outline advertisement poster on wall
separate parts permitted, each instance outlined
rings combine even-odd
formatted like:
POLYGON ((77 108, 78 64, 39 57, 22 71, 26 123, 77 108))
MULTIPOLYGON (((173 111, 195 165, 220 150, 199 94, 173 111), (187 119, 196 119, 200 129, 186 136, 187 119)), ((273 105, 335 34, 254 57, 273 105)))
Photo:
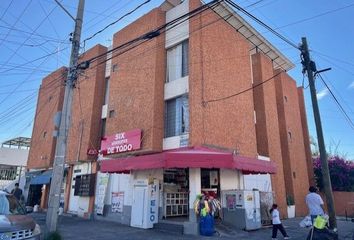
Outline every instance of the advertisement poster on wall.
POLYGON ((121 213, 123 212, 124 196, 124 192, 112 192, 111 204, 113 214, 114 213, 121 213))
POLYGON ((218 177, 218 172, 216 171, 210 171, 210 186, 215 186, 219 184, 218 177))
POLYGON ((226 199, 227 209, 230 210, 235 210, 236 200, 236 194, 226 194, 226 199))
POLYGON ((104 203, 106 192, 109 179, 109 174, 107 173, 100 173, 100 171, 97 175, 96 195, 95 202, 96 213, 99 215, 103 215, 104 205, 104 203))

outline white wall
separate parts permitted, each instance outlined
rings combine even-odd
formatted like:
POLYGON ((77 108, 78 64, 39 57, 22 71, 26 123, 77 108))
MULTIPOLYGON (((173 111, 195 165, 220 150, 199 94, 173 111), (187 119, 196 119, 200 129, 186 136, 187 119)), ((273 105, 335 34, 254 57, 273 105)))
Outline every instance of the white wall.
POLYGON ((244 179, 245 189, 251 190, 254 188, 261 190, 259 191, 271 192, 272 190, 271 179, 270 174, 259 174, 255 175, 244 175, 244 179))
POLYGON ((240 178, 242 178, 240 171, 229 169, 220 169, 220 186, 221 190, 225 190, 240 189, 243 187, 241 183, 242 182, 240 178))
POLYGON ((189 76, 187 76, 176 80, 165 83, 164 88, 164 99, 166 100, 175 98, 189 92, 189 76))
POLYGON ((106 194, 106 199, 105 204, 111 205, 111 202, 112 192, 124 192, 124 205, 132 206, 133 184, 133 179, 132 175, 128 174, 110 174, 110 177, 108 190, 106 194))
MULTIPOLYGON (((188 38, 189 36, 189 21, 187 20, 180 24, 170 30, 167 30, 166 35, 166 48, 168 48, 188 38)), ((189 2, 190 1, 186 0, 181 4, 180 4, 168 11, 167 10, 166 17, 166 23, 171 21, 189 12, 189 2)))
MULTIPOLYGON (((89 207, 89 201, 90 197, 88 197, 74 196, 74 188, 70 187, 69 208, 69 212, 71 212, 83 217, 86 212, 87 214, 89 207)), ((73 180, 76 176, 80 175, 89 174, 91 173, 91 163, 83 163, 79 164, 76 164, 73 169, 73 171, 77 171, 80 170, 80 172, 73 172, 71 185, 72 186, 75 185, 75 181, 73 180)))
MULTIPOLYGON (((163 186, 163 169, 153 169, 151 170, 138 170, 134 171, 130 174, 110 174, 109 184, 107 190, 105 200, 105 204, 111 205, 111 200, 112 192, 124 192, 124 206, 131 206, 133 199, 133 188, 134 180, 141 179, 156 178, 163 186)), ((161 199, 162 195, 162 190, 161 188, 160 199, 160 206, 163 204, 161 199)))
POLYGON ((27 162, 28 158, 29 150, 25 149, 9 148, 1 147, 0 150, 0 164, 15 166, 27 166, 27 162))

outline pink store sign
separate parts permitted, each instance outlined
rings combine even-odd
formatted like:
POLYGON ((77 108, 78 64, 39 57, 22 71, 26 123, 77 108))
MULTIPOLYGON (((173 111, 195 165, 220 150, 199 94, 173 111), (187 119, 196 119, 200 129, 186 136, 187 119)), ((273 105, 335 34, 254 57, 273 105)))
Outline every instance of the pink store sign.
POLYGON ((114 135, 109 136, 105 136, 101 142, 101 152, 103 155, 107 155, 120 153, 132 151, 137 150, 141 148, 141 136, 142 132, 141 129, 136 129, 128 131, 114 134, 114 135))

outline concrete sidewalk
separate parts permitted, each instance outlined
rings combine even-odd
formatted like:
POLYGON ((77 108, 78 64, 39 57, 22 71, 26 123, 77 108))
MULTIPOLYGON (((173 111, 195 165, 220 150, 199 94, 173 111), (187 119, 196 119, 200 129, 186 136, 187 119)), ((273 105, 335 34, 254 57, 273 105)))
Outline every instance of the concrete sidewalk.
MULTIPOLYGON (((235 239, 262 240, 271 239, 271 228, 263 228, 259 230, 250 232, 240 231, 236 231, 223 225, 217 227, 218 233, 211 237, 192 236, 182 235, 178 235, 171 233, 159 231, 155 229, 151 229, 145 230, 131 227, 111 222, 91 220, 87 220, 76 217, 60 216, 58 229, 64 240, 65 239, 71 239, 82 240, 90 239, 94 240, 115 239, 154 239, 158 240, 167 239, 171 240, 176 239, 235 239)), ((300 228, 298 224, 302 219, 290 219, 288 220, 284 220, 283 223, 289 236, 293 239, 305 240, 310 229, 300 228)), ((342 240, 352 240, 354 232, 354 222, 338 221, 339 239, 342 240)), ((44 230, 45 220, 45 214, 31 214, 41 226, 44 230)), ((283 239, 279 232, 278 239, 283 239)))

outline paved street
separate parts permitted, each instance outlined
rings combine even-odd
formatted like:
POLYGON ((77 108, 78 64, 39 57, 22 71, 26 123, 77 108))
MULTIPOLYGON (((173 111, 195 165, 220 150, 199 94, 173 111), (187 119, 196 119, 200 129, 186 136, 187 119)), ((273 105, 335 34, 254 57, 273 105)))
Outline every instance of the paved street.
MULTIPOLYGON (((217 228, 219 233, 213 237, 197 237, 193 236, 179 235, 163 232, 153 229, 146 230, 134 228, 116 223, 101 221, 86 220, 75 217, 61 216, 59 220, 59 231, 64 239, 86 240, 87 239, 97 240, 112 239, 170 239, 168 240, 177 239, 236 239, 259 240, 271 239, 271 228, 266 228, 256 231, 249 232, 239 231, 234 231, 226 227, 217 228)), ((309 229, 299 228, 298 225, 299 219, 284 220, 284 224, 289 235, 294 239, 305 240, 309 229)), ((352 240, 352 236, 354 232, 354 222, 338 221, 340 237, 339 240, 352 240)), ((44 230, 45 219, 45 215, 41 214, 34 214, 33 216, 42 227, 44 230)), ((283 238, 278 236, 278 240, 283 238)))

